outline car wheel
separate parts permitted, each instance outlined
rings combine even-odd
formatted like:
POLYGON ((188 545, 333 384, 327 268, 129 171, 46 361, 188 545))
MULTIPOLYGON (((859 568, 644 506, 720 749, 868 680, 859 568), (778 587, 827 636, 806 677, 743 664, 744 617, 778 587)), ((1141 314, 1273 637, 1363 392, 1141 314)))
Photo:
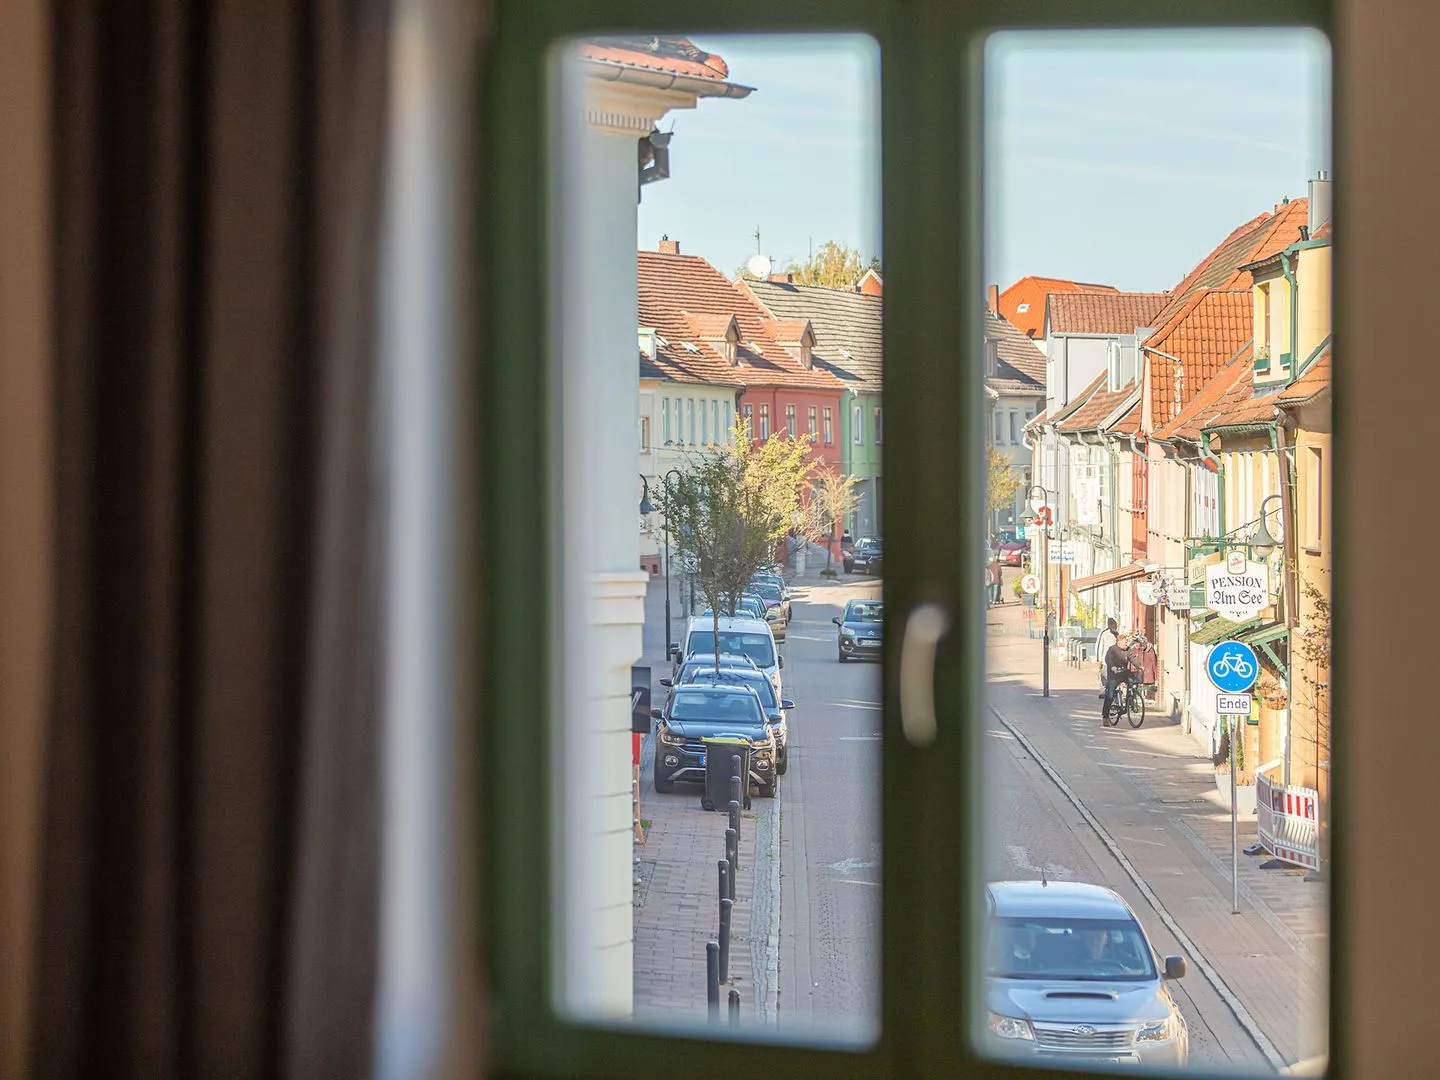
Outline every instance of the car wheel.
POLYGON ((653 780, 653 785, 656 792, 661 794, 672 793, 674 790, 674 782, 663 778, 658 770, 654 773, 653 780))
POLYGON ((848 660, 847 656, 841 651, 837 651, 837 657, 839 663, 844 663, 848 660))
MULTIPOLYGON (((777 788, 777 783, 772 783, 768 785, 762 784, 757 785, 759 797, 771 799, 776 798, 777 788)), ((747 800, 747 807, 750 805, 747 800)))
POLYGON ((846 563, 843 568, 843 572, 848 575, 853 573, 853 567, 850 563, 846 563))
POLYGON ((777 763, 776 770, 777 775, 784 776, 788 770, 788 747, 780 752, 777 763))

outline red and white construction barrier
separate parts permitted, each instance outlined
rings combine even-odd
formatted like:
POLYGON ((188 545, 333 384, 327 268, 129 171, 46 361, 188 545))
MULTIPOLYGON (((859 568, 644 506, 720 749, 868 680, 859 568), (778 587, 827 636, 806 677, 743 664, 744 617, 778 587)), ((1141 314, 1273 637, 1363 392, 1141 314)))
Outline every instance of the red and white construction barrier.
POLYGON ((1319 870, 1318 793, 1313 789, 1275 783, 1262 770, 1257 778, 1257 813, 1259 837, 1263 848, 1277 859, 1313 870, 1319 870))

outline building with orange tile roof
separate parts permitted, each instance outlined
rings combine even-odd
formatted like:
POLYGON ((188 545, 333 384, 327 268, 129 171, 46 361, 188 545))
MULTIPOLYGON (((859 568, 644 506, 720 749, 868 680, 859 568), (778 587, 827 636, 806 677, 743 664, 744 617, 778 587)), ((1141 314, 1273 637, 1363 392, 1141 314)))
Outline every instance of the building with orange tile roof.
POLYGON ((1021 331, 1026 336, 1036 340, 1043 340, 1044 334, 1047 296, 1056 293, 1095 292, 1119 292, 1113 285, 1087 283, 1031 275, 1023 277, 995 296, 994 310, 1021 331))

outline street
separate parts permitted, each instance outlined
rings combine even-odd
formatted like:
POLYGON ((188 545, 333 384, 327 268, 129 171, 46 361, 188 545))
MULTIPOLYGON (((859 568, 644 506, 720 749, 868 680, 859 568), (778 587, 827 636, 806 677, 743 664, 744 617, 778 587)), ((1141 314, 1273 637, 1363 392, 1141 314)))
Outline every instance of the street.
MULTIPOLYGON (((1260 973, 1280 970, 1290 985, 1306 985, 1319 955, 1322 924, 1305 905, 1323 904, 1323 896, 1294 873, 1259 870, 1254 858, 1242 863, 1243 915, 1230 915, 1222 845, 1228 835, 1227 816, 1186 782, 1207 769, 1188 765, 1189 741, 1167 716, 1150 716, 1141 730, 1101 728, 1090 672, 1052 664, 1053 698, 1041 699, 1038 686, 1039 644, 1029 637, 1017 603, 987 612, 987 703, 982 727, 987 791, 985 878, 1078 880, 1114 888, 1135 910, 1159 953, 1185 955, 1190 971, 1173 988, 1189 1028, 1191 1061, 1196 1067, 1266 1070, 1317 1052, 1320 1013, 1316 997, 1271 989, 1260 973)), ((878 789, 880 736, 879 665, 837 662, 833 618, 849 599, 880 597, 880 580, 843 576, 832 582, 813 576, 794 583, 793 617, 785 646, 784 693, 797 704, 790 717, 790 764, 775 800, 756 799, 745 828, 754 849, 736 912, 744 921, 743 951, 751 961, 736 982, 758 1021, 808 1037, 863 1043, 874 1039, 877 1024, 881 854, 878 789)), ((703 942, 715 934, 708 904, 667 916, 658 911, 637 915, 637 1001, 651 1002, 636 1015, 703 1009, 703 942), (664 969, 668 964, 686 968, 683 979, 664 969), (644 920, 661 919, 658 933, 644 920)), ((698 788, 660 796, 652 790, 648 738, 642 775, 642 813, 660 829, 638 853, 642 864, 670 858, 704 884, 713 872, 716 816, 697 813, 698 788)), ((647 619, 647 655, 655 665, 664 630, 647 619)), ((649 609, 659 613, 664 588, 653 591, 649 609)))

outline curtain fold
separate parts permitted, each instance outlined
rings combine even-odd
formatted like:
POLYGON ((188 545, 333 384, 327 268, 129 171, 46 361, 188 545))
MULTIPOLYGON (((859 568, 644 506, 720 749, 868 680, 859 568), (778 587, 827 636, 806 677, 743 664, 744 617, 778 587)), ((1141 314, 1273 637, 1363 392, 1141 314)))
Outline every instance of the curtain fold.
POLYGON ((62 0, 54 9, 56 644, 45 784, 32 1062, 36 1076, 363 1075, 369 1070, 377 927, 378 805, 376 652, 381 474, 373 389, 375 260, 385 131, 387 0, 62 0))

